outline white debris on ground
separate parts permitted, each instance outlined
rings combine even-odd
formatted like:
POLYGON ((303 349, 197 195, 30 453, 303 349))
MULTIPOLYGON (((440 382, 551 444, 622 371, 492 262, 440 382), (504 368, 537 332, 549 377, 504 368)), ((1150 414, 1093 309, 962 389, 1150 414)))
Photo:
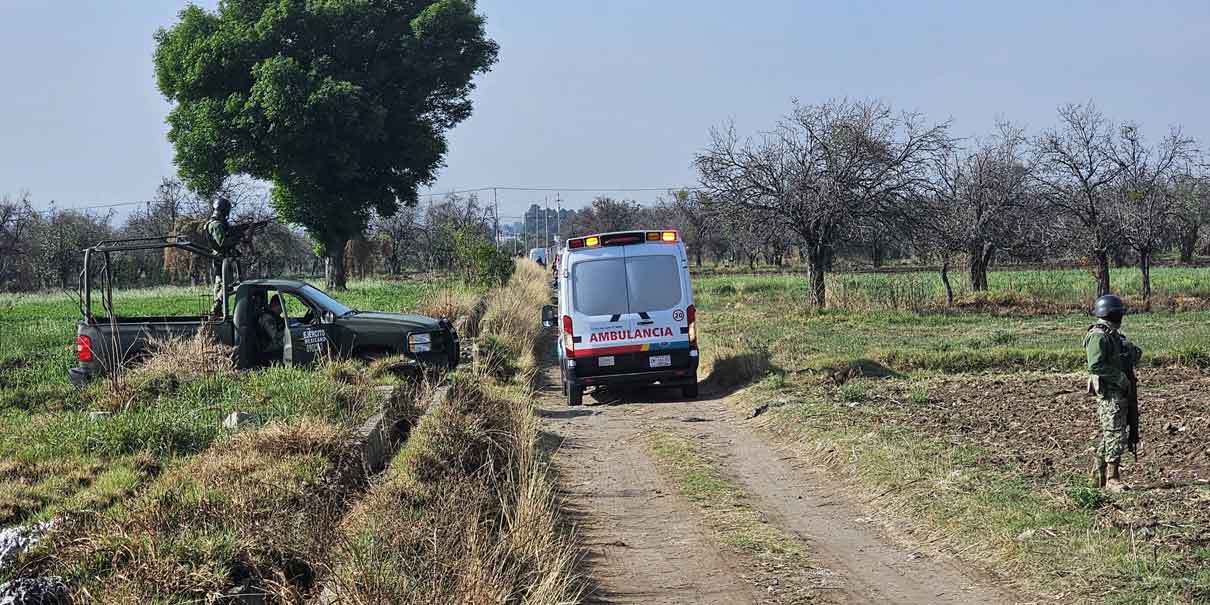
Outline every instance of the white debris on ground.
MULTIPOLYGON (((42 578, 18 578, 0 585, 0 605, 67 605, 70 601, 69 592, 66 585, 61 578, 52 577, 42 578)), ((0 572, 21 554, 39 542, 48 530, 56 523, 52 520, 38 524, 0 529, 0 572)))
POLYGON ((45 533, 54 526, 54 520, 28 526, 22 526, 0 529, 0 571, 11 561, 37 543, 45 533))
POLYGON ((45 577, 43 578, 31 578, 17 579, 0 585, 0 605, 69 605, 71 601, 67 586, 60 577, 45 577))

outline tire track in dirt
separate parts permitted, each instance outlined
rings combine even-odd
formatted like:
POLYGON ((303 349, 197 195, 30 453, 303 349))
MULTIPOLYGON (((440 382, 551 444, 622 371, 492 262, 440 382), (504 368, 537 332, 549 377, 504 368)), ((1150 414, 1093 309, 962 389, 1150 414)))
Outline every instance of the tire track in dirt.
POLYGON ((846 603, 957 604, 1012 604, 1020 601, 986 576, 964 569, 955 562, 896 544, 879 530, 867 509, 855 502, 843 485, 815 469, 794 466, 790 454, 776 449, 741 425, 739 419, 719 401, 686 402, 675 410, 677 416, 652 419, 655 426, 681 424, 681 431, 696 437, 715 460, 721 472, 742 487, 769 522, 793 533, 806 543, 817 562, 834 573, 835 600, 846 603), (688 430, 682 422, 687 416, 696 420, 688 430))
POLYGON ((644 453, 640 423, 623 409, 604 409, 600 406, 568 408, 558 391, 558 370, 547 373, 547 386, 541 393, 539 414, 543 417, 544 430, 561 443, 554 456, 569 510, 576 519, 577 530, 587 551, 586 563, 595 588, 588 598, 589 603, 699 603, 724 604, 757 602, 757 592, 740 576, 741 561, 716 547, 708 530, 701 525, 696 511, 660 476, 653 461, 644 453))
POLYGON ((580 519, 580 533, 588 550, 589 571, 599 588, 590 602, 623 603, 760 603, 769 598, 748 583, 743 558, 719 546, 700 520, 694 506, 676 494, 676 488, 661 477, 642 445, 642 432, 649 429, 675 431, 696 437, 723 474, 742 487, 769 522, 801 538, 819 564, 833 572, 825 600, 846 603, 956 604, 961 603, 1007 604, 1024 602, 990 579, 949 560, 904 547, 885 536, 840 482, 810 468, 797 468, 788 454, 777 450, 751 431, 722 401, 707 399, 696 401, 669 400, 661 391, 641 391, 630 397, 608 403, 569 408, 559 395, 557 370, 547 374, 548 385, 540 404, 545 427, 563 440, 555 457, 571 509, 580 519))

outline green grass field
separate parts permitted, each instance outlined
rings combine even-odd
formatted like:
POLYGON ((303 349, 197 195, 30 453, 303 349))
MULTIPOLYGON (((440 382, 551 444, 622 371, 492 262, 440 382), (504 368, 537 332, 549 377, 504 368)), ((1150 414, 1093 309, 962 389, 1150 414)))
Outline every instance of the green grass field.
MULTIPOLYGON (((772 410, 758 421, 769 434, 813 464, 827 464, 898 521, 910 523, 917 538, 963 554, 974 563, 1015 578, 1021 587, 1064 602, 1181 603, 1210 601, 1209 551, 1204 540, 1210 506, 1210 486, 1193 479, 1210 472, 1210 452, 1203 453, 1208 408, 1201 395, 1210 355, 1210 268, 1156 270, 1157 298, 1182 299, 1180 306, 1160 305, 1128 316, 1123 330, 1145 350, 1143 458, 1127 467, 1127 478, 1157 486, 1113 498, 1089 487, 1086 469, 1094 427, 1091 401, 1081 394, 1085 356, 1080 343, 1092 318, 1080 310, 1091 303, 1090 278, 1080 271, 992 272, 984 304, 960 304, 947 309, 936 275, 908 274, 835 275, 829 281, 831 307, 823 310, 807 303, 807 283, 802 275, 719 275, 694 278, 704 376, 721 388, 748 385, 727 400, 747 412, 761 404, 772 410)), ((1128 271, 1115 274, 1132 303, 1128 271)))
MULTIPOLYGON (((179 370, 132 376, 132 384, 117 393, 105 380, 77 390, 67 382, 67 370, 75 364, 74 336, 80 312, 68 294, 0 296, 0 423, 6 428, 0 435, 0 527, 43 519, 67 510, 105 508, 178 459, 198 453, 223 436, 220 421, 235 410, 253 413, 260 424, 320 417, 341 426, 354 426, 373 409, 364 385, 353 385, 336 371, 326 373, 304 368, 277 367, 245 373, 179 370)), ((451 281, 434 282, 369 280, 356 282, 336 297, 352 307, 368 310, 417 311, 451 281)), ((166 288, 115 292, 114 308, 122 315, 202 315, 209 305, 207 288, 166 288)))
MULTIPOLYGON (((989 292, 973 293, 960 267, 949 275, 958 303, 983 302, 1032 307, 1034 311, 1085 308, 1095 299, 1095 283, 1088 271, 1075 269, 1017 270, 992 271, 988 276, 989 292)), ((937 272, 889 272, 885 273, 835 273, 827 275, 828 307, 836 309, 861 310, 927 310, 942 307, 945 301, 944 287, 937 272)), ((1210 299, 1210 268, 1157 267, 1152 270, 1153 302, 1160 306, 1188 304, 1182 298, 1210 299)), ((802 274, 794 274, 747 276, 741 275, 704 275, 696 280, 705 288, 722 287, 729 283, 734 286, 747 283, 755 287, 783 291, 789 299, 804 301, 808 298, 808 284, 802 274)), ((1141 302, 1141 275, 1136 269, 1111 270, 1111 283, 1115 292, 1133 302, 1141 302)))

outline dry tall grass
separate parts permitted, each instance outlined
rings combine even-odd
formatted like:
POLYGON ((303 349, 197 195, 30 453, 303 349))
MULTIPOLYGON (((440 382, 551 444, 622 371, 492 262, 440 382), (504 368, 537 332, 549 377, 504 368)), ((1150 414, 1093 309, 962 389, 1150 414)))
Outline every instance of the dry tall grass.
POLYGON ((517 367, 523 371, 534 371, 539 366, 540 356, 536 346, 542 330, 540 319, 541 306, 548 303, 550 295, 549 275, 543 267, 532 261, 524 259, 517 261, 517 268, 509 284, 490 293, 487 306, 479 327, 481 336, 493 338, 504 345, 513 356, 517 367))
POLYGON ((546 272, 533 262, 521 261, 510 285, 490 293, 481 331, 520 358, 517 364, 529 369, 502 386, 487 378, 485 365, 479 374, 465 369, 454 376, 447 397, 422 417, 382 483, 376 485, 346 519, 336 564, 328 585, 332 603, 516 603, 553 604, 578 602, 582 589, 574 570, 580 553, 563 520, 552 480, 538 447, 539 429, 530 381, 538 366, 536 347, 541 343, 538 310, 547 299, 546 272))
POLYGON ((473 337, 477 334, 479 323, 483 315, 485 307, 485 298, 473 289, 466 286, 455 286, 440 289, 429 294, 421 302, 419 312, 430 317, 447 318, 454 322, 456 328, 462 337, 473 337))

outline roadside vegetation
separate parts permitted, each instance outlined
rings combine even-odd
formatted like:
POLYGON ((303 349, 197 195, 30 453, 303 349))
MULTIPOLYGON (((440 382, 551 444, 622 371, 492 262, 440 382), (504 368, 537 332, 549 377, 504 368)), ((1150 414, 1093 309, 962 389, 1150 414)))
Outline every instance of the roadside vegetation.
POLYGON ((493 351, 514 360, 508 373, 499 372, 500 358, 490 357, 454 373, 447 393, 425 414, 380 481, 343 522, 341 547, 328 586, 331 596, 343 603, 485 603, 518 602, 544 604, 576 602, 583 588, 574 571, 579 553, 562 516, 547 461, 542 451, 533 394, 540 337, 539 308, 549 299, 548 274, 535 263, 520 260, 510 283, 489 293, 479 332, 481 341, 499 343, 493 351))
MULTIPOLYGON (((45 575, 63 577, 81 602, 181 602, 216 599, 230 593, 269 594, 275 602, 301 602, 315 586, 338 521, 352 498, 365 490, 367 477, 353 440, 354 430, 381 409, 407 427, 419 416, 418 395, 406 389, 388 401, 374 384, 400 381, 388 373, 350 361, 324 360, 315 368, 280 366, 245 372, 234 371, 229 350, 203 338, 162 342, 151 357, 126 369, 123 382, 98 381, 79 391, 67 384, 66 369, 75 363, 71 344, 76 312, 64 296, 48 295, 6 300, 6 321, 34 320, 42 329, 4 338, 0 415, 6 428, 0 440, 0 528, 53 520, 52 531, 36 548, 0 568, 0 580, 45 575), (238 425, 224 426, 224 419, 235 412, 242 413, 238 425)), ((468 305, 446 306, 440 301, 465 300, 483 289, 452 285, 380 281, 354 284, 342 298, 359 307, 403 311, 443 307, 460 314, 468 305)), ((187 313, 204 292, 162 287, 153 291, 128 291, 121 301, 127 313, 187 313)))
MULTIPOLYGON (((727 400, 745 413, 768 406, 758 422, 772 437, 791 446, 805 460, 833 467, 877 506, 893 534, 987 568, 1025 590, 1040 592, 1067 602, 1182 603, 1210 600, 1210 543, 1204 529, 1210 524, 1210 454, 1202 438, 1210 429, 1202 392, 1210 347, 1207 312, 1157 308, 1127 317, 1124 330, 1145 349, 1145 367, 1140 371, 1144 442, 1138 463, 1129 460, 1123 474, 1138 489, 1115 497, 1093 489, 1088 476, 1095 422, 1090 400, 1084 395, 1082 337, 1090 320, 1072 292, 1068 308, 1055 289, 1031 288, 1028 283, 1066 286, 1067 272, 1026 277, 991 272, 989 295, 1015 298, 1007 308, 945 309, 935 290, 921 292, 918 306, 850 302, 824 311, 803 302, 801 281, 774 276, 720 276, 695 279, 702 334, 703 376, 724 392, 754 381, 727 400)), ((1193 270, 1175 269, 1152 274, 1170 296, 1197 299, 1196 309, 1204 308, 1204 280, 1195 279, 1193 270)), ((877 287, 901 276, 846 276, 873 300, 887 301, 877 287)))

